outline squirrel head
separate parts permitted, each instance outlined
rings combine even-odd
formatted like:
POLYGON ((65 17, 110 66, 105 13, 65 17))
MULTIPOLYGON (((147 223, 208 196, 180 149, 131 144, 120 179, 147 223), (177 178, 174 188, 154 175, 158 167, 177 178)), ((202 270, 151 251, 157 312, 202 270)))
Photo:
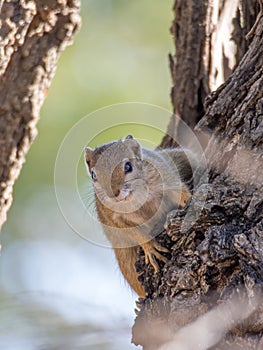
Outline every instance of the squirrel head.
POLYGON ((136 189, 135 185, 142 177, 142 149, 140 143, 134 139, 132 135, 127 135, 125 139, 111 142, 95 148, 85 147, 85 160, 87 167, 92 179, 94 188, 96 195, 102 199, 116 201, 116 202, 127 201, 130 199, 131 195, 136 189))

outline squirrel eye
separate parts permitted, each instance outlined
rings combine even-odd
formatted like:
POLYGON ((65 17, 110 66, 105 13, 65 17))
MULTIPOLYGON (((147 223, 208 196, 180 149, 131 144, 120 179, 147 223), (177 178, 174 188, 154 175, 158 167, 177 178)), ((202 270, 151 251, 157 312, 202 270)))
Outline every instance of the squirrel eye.
POLYGON ((92 180, 95 181, 97 180, 97 177, 94 171, 92 169, 91 174, 92 180))
POLYGON ((124 166, 124 170, 125 174, 130 173, 128 172, 132 172, 133 169, 132 166, 131 162, 127 161, 129 162, 126 162, 124 166))

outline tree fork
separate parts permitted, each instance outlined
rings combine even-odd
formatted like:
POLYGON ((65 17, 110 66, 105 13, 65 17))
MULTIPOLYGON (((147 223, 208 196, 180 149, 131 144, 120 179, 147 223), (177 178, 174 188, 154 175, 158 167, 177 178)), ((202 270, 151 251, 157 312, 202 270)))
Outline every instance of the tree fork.
MULTIPOLYGON (((174 8, 174 19, 171 29, 173 35, 176 55, 169 55, 170 67, 173 84, 171 95, 174 114, 182 120, 193 130, 205 113, 204 102, 208 94, 220 86, 231 74, 247 50, 251 40, 245 38, 256 20, 259 9, 257 0, 242 1, 228 0, 222 2, 218 0, 208 1, 190 0, 192 1, 175 1, 174 8)), ((181 127, 177 118, 171 118, 167 133, 160 146, 164 148, 174 146, 181 142, 181 127)), ((204 133, 195 131, 202 145, 206 146, 209 138, 204 133)))

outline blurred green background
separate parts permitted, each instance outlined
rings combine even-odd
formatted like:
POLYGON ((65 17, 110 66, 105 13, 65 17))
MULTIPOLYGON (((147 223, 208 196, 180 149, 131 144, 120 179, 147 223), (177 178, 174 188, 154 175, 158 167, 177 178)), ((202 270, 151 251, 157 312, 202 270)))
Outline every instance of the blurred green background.
POLYGON ((135 297, 123 281, 118 270, 111 250, 99 247, 81 239, 67 225, 58 208, 54 191, 54 164, 60 144, 71 127, 83 117, 100 108, 113 104, 127 102, 139 102, 153 104, 170 110, 170 93, 171 81, 168 60, 168 53, 174 50, 169 28, 172 20, 172 1, 132 0, 83 0, 81 12, 82 16, 82 26, 72 46, 62 53, 52 85, 42 110, 38 127, 39 133, 30 150, 14 190, 14 202, 1 236, 2 250, 0 270, 0 294, 1 298, 0 325, 0 348, 16 350, 27 349, 135 349, 130 343, 130 328, 134 317, 133 310, 135 297))
POLYGON ((173 51, 172 39, 169 30, 172 19, 172 1, 162 1, 138 0, 133 1, 121 0, 83 0, 82 5, 82 28, 75 38, 74 44, 63 52, 58 64, 58 68, 47 98, 41 112, 41 117, 38 125, 39 133, 27 157, 27 161, 16 187, 16 194, 28 184, 39 186, 43 184, 53 184, 54 161, 60 144, 68 130, 81 118, 99 108, 117 103, 128 102, 140 102, 154 104, 171 110, 170 99, 171 78, 169 70, 168 53, 173 51))

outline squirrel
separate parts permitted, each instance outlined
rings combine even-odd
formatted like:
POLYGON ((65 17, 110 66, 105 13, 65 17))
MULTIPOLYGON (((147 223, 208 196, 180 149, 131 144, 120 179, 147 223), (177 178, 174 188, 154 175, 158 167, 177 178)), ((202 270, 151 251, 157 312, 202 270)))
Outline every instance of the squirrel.
POLYGON ((156 273, 160 269, 157 260, 167 263, 167 259, 163 254, 169 251, 157 243, 154 237, 162 231, 168 213, 176 207, 183 207, 191 196, 190 185, 193 173, 187 154, 184 149, 176 148, 157 150, 150 150, 143 147, 131 134, 124 139, 104 144, 93 149, 89 147, 85 147, 85 160, 88 171, 92 179, 95 198, 95 204, 98 217, 104 231, 114 250, 121 272, 133 290, 141 297, 145 297, 145 291, 138 279, 135 264, 138 259, 138 245, 142 248, 145 255, 145 262, 151 264, 156 273))

